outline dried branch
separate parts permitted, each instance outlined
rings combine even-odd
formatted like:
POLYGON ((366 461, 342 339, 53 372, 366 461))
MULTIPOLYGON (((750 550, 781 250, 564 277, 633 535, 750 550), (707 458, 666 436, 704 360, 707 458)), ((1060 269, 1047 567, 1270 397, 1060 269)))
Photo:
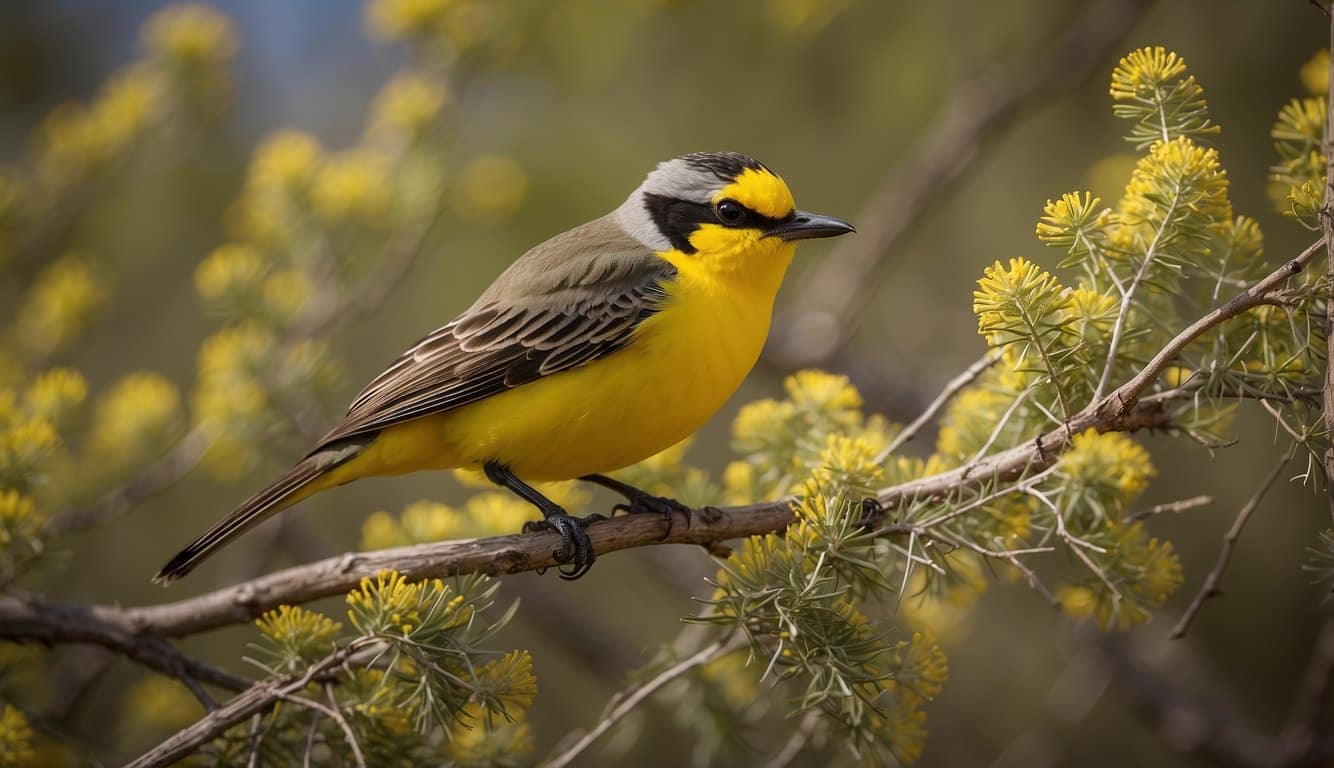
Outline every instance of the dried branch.
POLYGON ((899 432, 890 443, 876 458, 876 463, 882 463, 903 445, 914 438, 958 392, 972 383, 999 360, 1000 356, 993 352, 988 352, 955 377, 949 381, 933 401, 925 408, 921 414, 899 432))
POLYGON ((1213 497, 1206 495, 1198 495, 1193 497, 1155 505, 1151 507, 1129 513, 1126 517, 1126 522, 1132 522, 1163 514, 1177 514, 1213 504, 1213 497))
POLYGON ((160 768, 173 764, 252 716, 265 712, 280 700, 288 699, 322 674, 339 666, 351 655, 353 649, 347 648, 334 653, 310 667, 301 676, 290 675, 252 685, 223 706, 175 734, 127 765, 126 768, 160 768))
MULTIPOLYGON (((1332 517, 1334 517, 1334 331, 1334 299, 1327 298, 1325 304, 1326 368, 1324 373, 1323 388, 1324 395, 1323 418, 1325 429, 1326 445, 1323 461, 1326 488, 1332 517)), ((1326 246, 1327 268, 1328 273, 1334 276, 1334 211, 1330 210, 1334 202, 1334 79, 1330 79, 1328 91, 1326 123, 1322 139, 1322 149, 1326 162, 1326 180, 1322 207, 1319 218, 1326 246)), ((1334 16, 1330 16, 1330 49, 1334 52, 1334 16)), ((1334 57, 1331 56, 1330 77, 1334 78, 1334 57)))
POLYGON ((208 709, 213 703, 199 688, 199 682, 234 691, 246 690, 251 681, 189 658, 160 637, 136 633, 122 622, 106 621, 98 616, 100 608, 68 603, 52 603, 35 596, 0 595, 0 637, 7 640, 37 642, 47 644, 72 643, 98 645, 120 654, 158 672, 178 679, 188 686, 208 709))
POLYGON ((595 727, 582 736, 572 745, 542 764, 542 768, 564 768, 570 765, 578 756, 646 699, 667 684, 694 669, 715 660, 740 647, 740 643, 718 640, 689 657, 665 670, 647 682, 613 697, 614 705, 595 727))
POLYGON ((855 219, 860 229, 859 236, 841 243, 824 263, 828 265, 793 287, 801 289, 775 320, 775 335, 766 353, 783 367, 820 365, 837 356, 850 338, 857 321, 881 282, 877 277, 889 252, 925 218, 924 213, 955 186, 984 155, 983 150, 1020 114, 1075 87, 1096 73, 1151 5, 1153 0, 1107 0, 1083 4, 1084 11, 1063 29, 1042 36, 1039 48, 1017 57, 1011 65, 990 67, 986 74, 955 88, 921 136, 926 137, 904 155, 908 160, 888 174, 855 219))
POLYGON ((1191 624, 1207 600, 1221 594, 1221 579, 1229 563, 1237 542, 1247 521, 1276 482, 1284 469, 1291 460, 1296 450, 1295 443, 1269 473, 1256 491, 1242 507, 1229 530, 1224 535, 1222 545, 1215 564, 1189 605, 1186 611, 1171 631, 1170 637, 1177 640, 1185 637, 1191 624))
POLYGON ((179 440, 166 454, 146 467, 136 476, 120 487, 104 495, 101 499, 89 506, 64 513, 51 521, 50 529, 57 534, 65 534, 93 527, 123 516, 139 504, 161 493, 179 481, 195 467, 208 447, 209 440, 204 428, 196 427, 179 440))

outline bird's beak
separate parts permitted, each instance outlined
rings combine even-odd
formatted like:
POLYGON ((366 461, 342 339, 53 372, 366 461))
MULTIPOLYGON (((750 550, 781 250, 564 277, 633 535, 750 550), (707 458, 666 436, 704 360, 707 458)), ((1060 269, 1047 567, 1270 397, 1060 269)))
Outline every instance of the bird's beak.
POLYGON ((771 236, 778 237, 786 241, 833 237, 855 232, 855 228, 845 221, 835 218, 803 211, 796 211, 793 216, 777 224, 765 232, 766 237, 771 236))

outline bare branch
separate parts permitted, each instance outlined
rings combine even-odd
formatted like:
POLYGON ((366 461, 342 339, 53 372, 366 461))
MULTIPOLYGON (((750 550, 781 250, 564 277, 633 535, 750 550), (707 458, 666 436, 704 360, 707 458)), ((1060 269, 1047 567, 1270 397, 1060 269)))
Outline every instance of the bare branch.
MULTIPOLYGON (((1327 329, 1334 329, 1334 298, 1326 297, 1325 306, 1326 349, 1327 353, 1323 384, 1324 400, 1323 415, 1326 437, 1326 445, 1323 460, 1326 489, 1332 518, 1334 516, 1334 333, 1327 329)), ((1334 213, 1330 210, 1334 202, 1334 79, 1328 86, 1326 122, 1322 140, 1322 149, 1326 163, 1326 180, 1322 206, 1319 218, 1326 246, 1327 272, 1334 276, 1334 213)), ((1334 52, 1334 16, 1330 16, 1330 49, 1334 52)), ((1328 72, 1334 77, 1334 55, 1328 72)))
POLYGON ((919 416, 901 430, 875 460, 877 464, 882 463, 903 445, 912 440, 958 392, 972 383, 999 360, 999 355, 993 352, 988 352, 947 383, 943 389, 919 416))
POLYGON ((252 716, 265 712, 280 700, 288 699, 322 674, 339 666, 352 654, 352 648, 339 651, 314 664, 299 676, 291 675, 254 684, 225 704, 172 736, 127 765, 126 768, 160 768, 173 764, 252 716))
POLYGON ((208 709, 214 704, 197 684, 203 682, 233 691, 246 690, 251 681, 189 658, 162 638, 135 633, 123 623, 107 621, 98 617, 99 608, 67 603, 51 603, 36 597, 27 598, 10 595, 0 595, 0 638, 18 641, 33 641, 47 644, 70 643, 98 645, 118 653, 160 673, 176 678, 186 684, 208 709))
POLYGON ((569 765, 586 749, 647 698, 667 684, 694 669, 715 660, 740 647, 740 643, 718 640, 696 653, 662 672, 649 681, 630 690, 621 692, 612 698, 615 704, 596 726, 559 754, 542 764, 542 768, 564 768, 569 765))
POLYGON ((203 428, 196 427, 184 436, 162 457, 148 466, 124 485, 106 494, 98 501, 87 507, 67 512, 53 519, 49 527, 56 533, 64 534, 96 526, 122 516, 144 501, 157 495, 178 482, 196 466, 210 443, 203 428))
POLYGON ((1179 639, 1185 636, 1191 624, 1207 600, 1221 594, 1221 581, 1243 529, 1250 517, 1273 486, 1295 453, 1295 443, 1269 473, 1256 491, 1241 508, 1231 528, 1225 533, 1222 545, 1215 564, 1191 602, 1185 613, 1171 631, 1170 638, 1179 639))
POLYGON ((776 316, 774 339, 765 353, 784 367, 819 365, 840 354, 880 283, 877 275, 890 252, 923 220, 925 211, 947 194, 985 154, 983 150, 1023 111, 1059 95, 1093 76, 1152 4, 1152 0, 1107 0, 1082 4, 1083 11, 1062 30, 1043 35, 1038 49, 1026 52, 1007 65, 989 67, 984 75, 955 88, 947 97, 943 108, 922 131, 923 139, 904 155, 908 160, 888 174, 855 219, 861 234, 840 244, 825 262, 827 266, 792 287, 800 289, 788 305, 791 309, 776 316))
POLYGON ((1193 497, 1155 505, 1155 506, 1131 512, 1126 517, 1126 522, 1132 522, 1163 514, 1177 514, 1213 504, 1214 500, 1210 495, 1199 495, 1193 497))

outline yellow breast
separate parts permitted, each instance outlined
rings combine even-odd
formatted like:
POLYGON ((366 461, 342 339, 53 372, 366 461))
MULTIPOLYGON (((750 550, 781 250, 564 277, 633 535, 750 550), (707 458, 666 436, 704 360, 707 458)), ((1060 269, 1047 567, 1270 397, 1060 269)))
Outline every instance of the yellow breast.
POLYGON ((744 259, 703 246, 695 255, 672 252, 661 255, 677 268, 677 278, 665 287, 669 296, 662 309, 642 323, 629 346, 601 360, 532 382, 459 409, 389 428, 355 463, 357 474, 392 474, 430 468, 478 467, 492 459, 508 465, 518 476, 533 481, 558 480, 613 470, 647 458, 692 434, 721 408, 754 366, 767 335, 774 298, 795 249, 791 244, 758 238, 743 244, 749 250, 744 259))

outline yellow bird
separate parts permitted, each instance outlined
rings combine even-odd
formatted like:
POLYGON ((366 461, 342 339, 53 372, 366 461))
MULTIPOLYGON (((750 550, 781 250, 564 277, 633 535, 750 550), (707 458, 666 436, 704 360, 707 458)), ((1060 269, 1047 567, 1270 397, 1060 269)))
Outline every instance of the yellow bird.
POLYGON ((536 506, 545 519, 526 527, 555 530, 563 539, 554 559, 569 567, 561 575, 577 579, 596 557, 583 528, 589 518, 574 518, 527 483, 578 478, 613 489, 628 500, 617 509, 670 515, 690 510, 674 500, 657 497, 601 474, 638 462, 691 435, 720 409, 755 364, 767 335, 774 300, 799 240, 853 233, 850 223, 797 210, 785 181, 756 160, 740 153, 695 153, 660 163, 617 210, 538 244, 510 266, 465 312, 408 349, 356 397, 343 420, 291 470, 247 500, 170 560, 154 579, 164 583, 178 578, 249 527, 317 492, 361 478, 431 469, 472 468, 536 506))

